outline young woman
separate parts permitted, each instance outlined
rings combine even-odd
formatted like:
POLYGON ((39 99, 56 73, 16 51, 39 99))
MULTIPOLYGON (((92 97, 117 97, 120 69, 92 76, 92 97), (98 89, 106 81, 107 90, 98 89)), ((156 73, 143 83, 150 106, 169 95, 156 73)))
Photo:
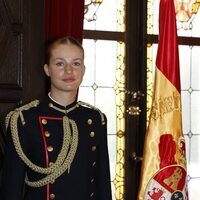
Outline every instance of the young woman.
POLYGON ((44 101, 40 102, 36 100, 13 111, 7 117, 7 123, 8 127, 3 174, 3 187, 1 199, 6 200, 87 200, 91 199, 100 200, 111 200, 111 194, 109 164, 107 142, 107 130, 106 117, 101 111, 94 107, 82 102, 77 102, 77 92, 82 80, 85 71, 84 60, 84 51, 80 43, 72 37, 63 37, 55 39, 48 47, 47 52, 47 62, 44 66, 45 74, 49 77, 51 82, 50 91, 47 97, 44 101))

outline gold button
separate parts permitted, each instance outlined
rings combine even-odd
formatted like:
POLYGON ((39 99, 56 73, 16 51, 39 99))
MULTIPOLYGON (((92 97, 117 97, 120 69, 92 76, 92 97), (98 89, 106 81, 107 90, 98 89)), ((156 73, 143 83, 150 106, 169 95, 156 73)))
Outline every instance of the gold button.
POLYGON ((95 160, 92 164, 93 168, 96 164, 96 163, 95 160))
POLYGON ((50 132, 49 131, 45 131, 45 137, 50 137, 50 132))
POLYGON ((51 200, 55 199, 55 194, 51 193, 50 195, 50 199, 53 199, 51 200))
POLYGON ((92 124, 92 119, 88 119, 87 123, 90 125, 92 124))
POLYGON ((53 107, 53 104, 51 103, 48 104, 49 107, 53 107))
POLYGON ((48 146, 47 148, 48 152, 52 152, 53 151, 53 147, 52 146, 48 146))
POLYGON ((95 136, 95 132, 91 131, 93 132, 90 132, 90 137, 94 137, 95 136))
POLYGON ((47 124, 47 120, 46 119, 42 119, 42 124, 45 125, 47 124))
POLYGON ((95 150, 96 152, 96 146, 92 146, 91 150, 94 152, 95 150))
POLYGON ((94 182, 94 178, 93 177, 90 181, 92 184, 94 182))
POLYGON ((94 193, 92 193, 91 192, 90 197, 93 197, 94 195, 94 193))

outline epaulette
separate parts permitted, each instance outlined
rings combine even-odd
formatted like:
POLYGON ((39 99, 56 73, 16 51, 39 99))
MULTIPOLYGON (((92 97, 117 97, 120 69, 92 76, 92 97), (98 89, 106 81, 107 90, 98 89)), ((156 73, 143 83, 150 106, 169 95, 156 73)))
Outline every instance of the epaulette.
POLYGON ((12 117, 15 113, 18 113, 21 119, 22 124, 24 125, 25 123, 24 117, 23 116, 22 111, 27 110, 28 110, 33 107, 37 107, 39 104, 39 100, 33 100, 35 101, 31 101, 31 102, 20 107, 15 109, 15 110, 9 112, 6 116, 5 120, 6 130, 7 130, 9 122, 12 117))
POLYGON ((85 106, 94 110, 98 111, 101 117, 101 121, 102 125, 105 125, 106 121, 105 123, 105 117, 103 113, 102 114, 101 110, 94 106, 88 103, 82 101, 78 101, 78 104, 82 106, 85 106))

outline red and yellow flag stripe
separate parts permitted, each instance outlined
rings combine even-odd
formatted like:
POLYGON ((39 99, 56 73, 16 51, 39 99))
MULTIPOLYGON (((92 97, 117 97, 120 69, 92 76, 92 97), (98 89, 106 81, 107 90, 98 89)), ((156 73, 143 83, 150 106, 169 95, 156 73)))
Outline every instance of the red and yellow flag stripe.
POLYGON ((143 159, 141 174, 140 189, 139 188, 138 200, 161 200, 159 199, 169 200, 177 198, 187 200, 186 168, 185 141, 183 136, 182 125, 180 83, 179 60, 175 11, 174 4, 174 0, 160 0, 159 29, 159 39, 155 73, 154 90, 152 105, 148 129, 147 130, 144 146, 143 159))

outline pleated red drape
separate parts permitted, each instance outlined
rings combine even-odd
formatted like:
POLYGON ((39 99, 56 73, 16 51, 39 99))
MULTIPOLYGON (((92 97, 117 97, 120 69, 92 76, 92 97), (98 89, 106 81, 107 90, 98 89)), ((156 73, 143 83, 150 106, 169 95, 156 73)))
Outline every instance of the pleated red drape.
POLYGON ((82 42, 83 34, 83 30, 84 10, 84 0, 45 0, 45 38, 46 42, 48 40, 56 37, 69 35, 74 37, 80 41, 81 42, 82 42))

